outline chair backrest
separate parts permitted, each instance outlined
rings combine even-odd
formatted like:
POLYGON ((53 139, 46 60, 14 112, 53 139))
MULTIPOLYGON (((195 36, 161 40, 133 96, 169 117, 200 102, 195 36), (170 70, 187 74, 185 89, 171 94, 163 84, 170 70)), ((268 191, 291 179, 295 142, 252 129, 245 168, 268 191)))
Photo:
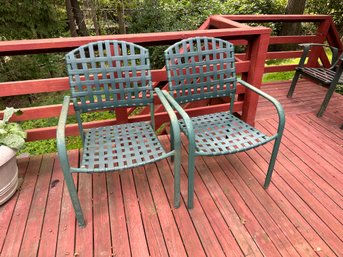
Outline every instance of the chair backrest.
POLYGON ((112 40, 107 40, 87 44, 79 47, 70 52, 66 56, 66 60, 71 90, 71 94, 74 104, 75 110, 83 112, 108 108, 147 105, 153 103, 153 96, 151 80, 150 63, 148 50, 138 45, 128 42, 112 40))
POLYGON ((182 40, 169 47, 165 52, 166 66, 168 76, 170 92, 174 94, 175 99, 180 103, 184 103, 192 101, 226 96, 230 96, 231 100, 231 106, 233 106, 234 98, 236 90, 236 76, 234 54, 234 47, 232 43, 218 38, 199 37, 195 37, 182 40))

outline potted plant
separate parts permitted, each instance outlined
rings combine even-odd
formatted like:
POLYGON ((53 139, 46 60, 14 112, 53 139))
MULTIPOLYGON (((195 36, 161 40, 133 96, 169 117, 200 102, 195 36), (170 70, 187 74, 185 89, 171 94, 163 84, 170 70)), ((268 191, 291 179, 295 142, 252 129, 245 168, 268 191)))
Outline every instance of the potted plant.
POLYGON ((16 152, 23 146, 25 142, 26 134, 20 126, 20 125, 14 122, 9 122, 9 120, 13 114, 21 114, 20 110, 11 107, 4 110, 3 120, 0 120, 0 205, 6 202, 15 192, 18 186, 18 167, 16 161, 16 152))

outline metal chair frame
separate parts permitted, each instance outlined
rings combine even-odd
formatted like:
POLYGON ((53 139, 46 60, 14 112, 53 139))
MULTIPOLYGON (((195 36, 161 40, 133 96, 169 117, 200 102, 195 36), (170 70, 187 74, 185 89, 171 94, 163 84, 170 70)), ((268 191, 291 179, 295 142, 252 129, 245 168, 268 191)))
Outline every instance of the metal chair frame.
POLYGON ((245 151, 275 140, 273 149, 265 181, 264 188, 269 186, 283 132, 285 120, 283 108, 277 100, 242 80, 236 78, 234 54, 234 48, 232 44, 221 39, 204 37, 196 37, 182 40, 169 47, 165 52, 166 65, 169 84, 169 92, 163 91, 164 95, 173 108, 178 112, 182 119, 179 120, 181 129, 188 139, 188 208, 193 208, 194 194, 194 180, 195 156, 221 155, 245 151), (233 108, 237 82, 249 90, 251 90, 270 101, 276 108, 279 118, 278 130, 273 136, 268 136, 233 115, 233 108), (230 97, 230 111, 193 117, 189 117, 180 104, 218 97, 230 97))
POLYGON ((155 133, 154 114, 154 92, 152 87, 149 55, 148 50, 135 44, 122 41, 108 40, 86 44, 66 54, 66 60, 71 90, 71 96, 65 96, 62 107, 57 129, 57 143, 58 153, 65 180, 73 205, 79 226, 86 226, 76 188, 73 180, 72 173, 87 173, 110 172, 133 168, 157 161, 165 158, 172 157, 174 164, 174 207, 180 207, 180 131, 176 115, 160 90, 156 88, 155 92, 165 108, 170 118, 172 139, 170 151, 166 151, 163 147, 155 133), (91 128, 84 129, 81 113, 100 110, 114 109, 120 107, 128 107, 147 106, 150 105, 151 117, 151 122, 138 122, 91 128), (72 101, 76 116, 83 145, 83 152, 80 167, 70 167, 66 147, 66 124, 70 101, 72 101))
POLYGON ((320 108, 317 114, 318 117, 321 117, 325 111, 334 92, 337 85, 339 84, 343 84, 343 78, 342 74, 343 68, 343 53, 338 57, 338 49, 334 47, 328 45, 322 44, 310 44, 300 44, 304 49, 299 64, 296 68, 296 72, 293 78, 287 97, 292 97, 298 80, 301 75, 307 77, 328 87, 328 90, 320 108), (328 48, 332 51, 332 56, 331 65, 329 68, 321 67, 306 67, 305 64, 306 58, 309 56, 310 49, 315 46, 319 46, 323 47, 328 48))

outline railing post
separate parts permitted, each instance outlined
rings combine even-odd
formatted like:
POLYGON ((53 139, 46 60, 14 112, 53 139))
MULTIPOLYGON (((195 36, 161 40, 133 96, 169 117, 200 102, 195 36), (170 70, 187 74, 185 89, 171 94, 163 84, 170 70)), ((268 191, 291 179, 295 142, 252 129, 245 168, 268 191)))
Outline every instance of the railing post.
MULTIPOLYGON (((262 83, 262 79, 264 71, 264 67, 269 43, 270 34, 270 30, 267 32, 261 33, 261 34, 249 42, 249 47, 248 54, 249 52, 250 65, 249 70, 245 75, 244 73, 243 79, 254 86, 260 88, 262 83)), ((254 125, 255 118, 258 101, 258 95, 248 90, 246 90, 242 112, 242 119, 250 125, 254 125)))
MULTIPOLYGON (((324 65, 328 67, 330 64, 328 59, 323 49, 318 47, 316 48, 312 48, 310 52, 309 57, 307 64, 312 67, 315 67, 319 65, 318 62, 318 58, 320 57, 324 65)), ((318 27, 316 35, 317 36, 316 41, 316 43, 320 43, 320 44, 324 43, 324 42, 327 37, 329 28, 332 22, 332 18, 331 20, 330 17, 327 18, 321 21, 320 25, 318 27)))

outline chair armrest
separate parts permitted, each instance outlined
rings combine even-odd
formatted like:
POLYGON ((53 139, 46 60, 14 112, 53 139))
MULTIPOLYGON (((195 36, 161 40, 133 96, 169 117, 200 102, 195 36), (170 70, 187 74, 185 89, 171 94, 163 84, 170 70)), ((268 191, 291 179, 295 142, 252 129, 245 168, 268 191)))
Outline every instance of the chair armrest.
POLYGON ((57 133, 56 135, 57 145, 58 154, 60 161, 63 172, 69 170, 69 166, 70 167, 67 153, 65 137, 65 131, 66 123, 69 107, 70 100, 70 96, 65 96, 63 102, 59 119, 57 129, 57 133))
POLYGON ((156 95, 157 95, 168 114, 170 119, 171 127, 173 134, 174 145, 176 149, 180 149, 181 143, 180 133, 180 129, 177 117, 173 109, 170 105, 169 103, 164 96, 162 92, 159 88, 155 88, 156 95))
POLYGON ((245 87, 263 97, 269 101, 273 104, 277 111, 279 120, 278 124, 277 135, 276 133, 273 137, 275 138, 282 134, 284 129, 285 123, 285 114, 282 106, 278 100, 259 89, 244 81, 240 79, 237 79, 238 82, 245 87))
POLYGON ((187 130, 187 135, 189 143, 189 151, 195 151, 195 136, 192 122, 189 116, 177 102, 167 91, 163 90, 163 94, 172 107, 177 111, 183 120, 187 130))
POLYGON ((304 49, 304 50, 299 63, 299 67, 303 67, 305 62, 305 60, 308 55, 310 48, 314 46, 320 46, 330 48, 330 49, 332 53, 332 60, 331 62, 333 66, 336 62, 338 57, 338 49, 335 47, 329 45, 316 43, 305 43, 303 44, 299 44, 300 47, 301 45, 304 49))

